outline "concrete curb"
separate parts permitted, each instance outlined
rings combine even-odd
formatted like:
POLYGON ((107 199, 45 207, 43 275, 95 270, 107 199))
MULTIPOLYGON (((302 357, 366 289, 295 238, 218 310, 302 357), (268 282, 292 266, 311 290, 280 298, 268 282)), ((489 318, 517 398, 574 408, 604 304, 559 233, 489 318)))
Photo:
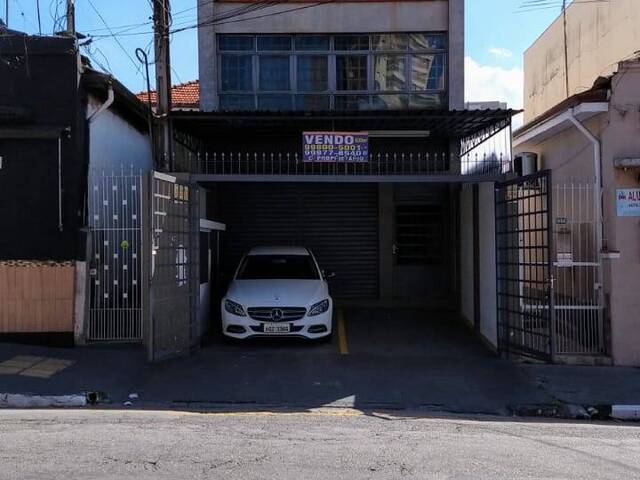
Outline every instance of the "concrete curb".
POLYGON ((611 405, 611 412, 610 416, 615 419, 628 421, 631 420, 636 421, 640 421, 640 405, 611 405))
POLYGON ((86 395, 82 394, 54 396, 0 393, 0 408, 36 408, 59 407, 84 407, 88 404, 86 395))

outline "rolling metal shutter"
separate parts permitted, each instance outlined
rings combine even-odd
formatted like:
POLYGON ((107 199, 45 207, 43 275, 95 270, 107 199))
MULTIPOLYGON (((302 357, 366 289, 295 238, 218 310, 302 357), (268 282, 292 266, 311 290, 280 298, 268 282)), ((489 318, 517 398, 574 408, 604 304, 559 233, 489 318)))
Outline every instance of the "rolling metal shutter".
POLYGON ((332 295, 338 298, 378 298, 378 185, 354 184, 343 185, 329 184, 272 184, 226 184, 220 185, 218 198, 227 228, 224 256, 226 273, 231 274, 243 253, 253 246, 268 245, 305 246, 311 249, 323 269, 335 272, 336 276, 331 282, 332 295))

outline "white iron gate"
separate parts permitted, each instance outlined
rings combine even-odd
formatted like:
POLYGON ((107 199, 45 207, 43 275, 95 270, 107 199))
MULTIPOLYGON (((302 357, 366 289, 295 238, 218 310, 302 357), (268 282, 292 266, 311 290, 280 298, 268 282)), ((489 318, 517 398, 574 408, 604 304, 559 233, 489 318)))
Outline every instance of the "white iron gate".
POLYGON ((143 259, 142 203, 143 177, 141 173, 128 168, 109 172, 95 170, 90 173, 88 195, 88 219, 90 240, 89 273, 89 312, 87 326, 87 340, 92 341, 125 341, 140 342, 143 337, 143 297, 145 293, 142 287, 143 259))
POLYGON ((605 353, 601 270, 599 254, 598 237, 597 202, 600 201, 597 186, 592 182, 567 182, 554 185, 553 220, 553 249, 554 305, 554 331, 556 355, 599 355, 605 353))

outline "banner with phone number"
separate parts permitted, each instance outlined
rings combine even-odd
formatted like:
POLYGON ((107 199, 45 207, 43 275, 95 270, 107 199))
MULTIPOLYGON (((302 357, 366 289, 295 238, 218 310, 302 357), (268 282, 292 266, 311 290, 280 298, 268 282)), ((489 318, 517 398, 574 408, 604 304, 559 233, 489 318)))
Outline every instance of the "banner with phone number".
POLYGON ((303 158, 304 162, 368 162, 369 158, 368 132, 303 132, 303 158))

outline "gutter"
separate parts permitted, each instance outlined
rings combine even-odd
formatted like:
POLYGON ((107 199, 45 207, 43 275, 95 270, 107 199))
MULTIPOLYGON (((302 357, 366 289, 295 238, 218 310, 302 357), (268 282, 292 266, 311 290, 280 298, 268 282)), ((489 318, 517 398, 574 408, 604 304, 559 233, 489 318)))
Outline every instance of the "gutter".
POLYGON ((94 112, 90 115, 87 119, 90 124, 99 116, 112 106, 115 99, 115 95, 113 86, 110 83, 108 87, 108 92, 106 101, 94 112))
POLYGON ((592 143, 593 149, 593 162, 596 186, 597 186, 597 194, 594 199, 594 205, 596 216, 597 225, 596 230, 596 244, 600 268, 597 269, 597 278, 600 295, 602 295, 603 282, 602 281, 602 271, 601 256, 603 252, 603 190, 601 141, 587 128, 575 117, 575 106, 567 111, 568 117, 572 124, 592 143))

